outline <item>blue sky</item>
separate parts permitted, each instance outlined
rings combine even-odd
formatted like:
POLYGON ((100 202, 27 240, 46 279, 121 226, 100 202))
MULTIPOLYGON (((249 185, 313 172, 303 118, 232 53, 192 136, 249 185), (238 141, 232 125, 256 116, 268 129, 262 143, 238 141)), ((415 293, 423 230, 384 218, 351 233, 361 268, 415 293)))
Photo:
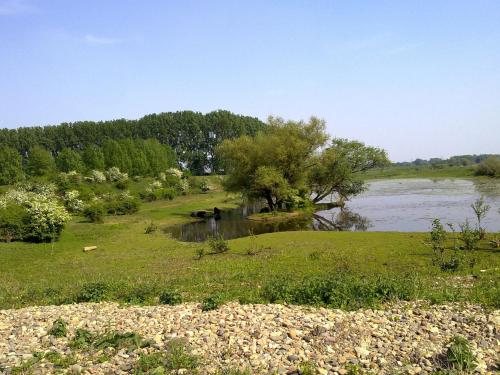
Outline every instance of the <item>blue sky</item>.
POLYGON ((314 1, 183 1, 72 1, 0 0, 0 127, 54 124, 66 121, 137 118, 148 113, 189 109, 203 112, 224 109, 265 119, 271 114, 293 119, 306 119, 311 115, 325 118, 331 135, 356 139, 387 149, 391 158, 397 161, 471 153, 500 153, 500 1, 314 1))

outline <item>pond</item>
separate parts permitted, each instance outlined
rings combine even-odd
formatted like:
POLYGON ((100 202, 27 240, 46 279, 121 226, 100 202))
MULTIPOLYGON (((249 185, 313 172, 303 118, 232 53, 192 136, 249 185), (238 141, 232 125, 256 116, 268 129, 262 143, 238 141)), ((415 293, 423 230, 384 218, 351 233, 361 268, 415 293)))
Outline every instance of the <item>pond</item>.
POLYGON ((284 231, 311 230, 394 231, 413 231, 418 232, 429 231, 433 218, 440 218, 443 223, 453 223, 456 227, 467 218, 475 224, 475 216, 470 206, 479 196, 484 196, 486 203, 491 207, 482 225, 490 231, 500 231, 500 180, 438 179, 399 179, 397 180, 381 180, 369 182, 367 191, 349 201, 343 211, 337 208, 317 212, 311 217, 296 218, 282 222, 265 223, 248 220, 246 216, 260 211, 264 204, 254 203, 231 210, 223 211, 221 221, 210 218, 200 221, 172 227, 166 229, 173 237, 183 241, 195 242, 204 241, 207 237, 220 234, 226 239, 236 238, 256 234, 284 231))

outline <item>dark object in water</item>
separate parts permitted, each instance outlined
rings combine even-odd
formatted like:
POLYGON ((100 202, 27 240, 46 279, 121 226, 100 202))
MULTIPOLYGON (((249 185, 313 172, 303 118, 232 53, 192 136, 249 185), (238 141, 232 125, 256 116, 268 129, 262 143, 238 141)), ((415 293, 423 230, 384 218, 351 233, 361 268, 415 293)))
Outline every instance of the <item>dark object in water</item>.
POLYGON ((215 206, 213 210, 214 212, 214 219, 216 220, 220 220, 221 218, 221 213, 222 211, 216 207, 215 206))
POLYGON ((192 217, 205 218, 206 216, 206 211, 193 211, 190 216, 192 217))

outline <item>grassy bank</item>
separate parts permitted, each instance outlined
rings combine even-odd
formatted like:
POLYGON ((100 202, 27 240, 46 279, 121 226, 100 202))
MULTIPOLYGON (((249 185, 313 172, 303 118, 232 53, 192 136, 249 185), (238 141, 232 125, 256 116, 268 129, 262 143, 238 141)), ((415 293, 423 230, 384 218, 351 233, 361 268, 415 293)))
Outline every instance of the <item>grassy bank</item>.
MULTIPOLYGON (((90 224, 77 217, 70 223, 59 241, 52 244, 0 243, 0 309, 37 304, 67 303, 78 301, 84 291, 91 293, 96 284, 102 298, 137 303, 157 303, 159 295, 166 290, 176 290, 181 293, 184 300, 200 300, 213 294, 222 300, 260 301, 279 300, 300 302, 303 297, 292 296, 286 290, 295 290, 308 283, 314 288, 320 288, 321 278, 330 275, 345 275, 345 282, 352 284, 354 289, 344 292, 349 295, 360 290, 389 287, 403 290, 409 282, 417 287, 412 289, 411 298, 429 298, 437 300, 473 300, 489 305, 499 304, 499 250, 492 250, 485 243, 477 253, 477 262, 472 272, 477 278, 469 280, 469 270, 452 274, 442 272, 431 265, 430 250, 425 244, 427 234, 411 233, 293 232, 268 234, 229 241, 230 250, 224 254, 209 255, 197 259, 196 252, 208 245, 201 243, 183 243, 170 238, 161 231, 162 227, 191 220, 189 213, 193 210, 235 206, 237 200, 221 192, 178 197, 173 201, 160 201, 144 204, 139 212, 131 216, 107 217, 104 224, 90 224), (145 234, 145 229, 152 220, 161 229, 151 234, 145 234), (82 247, 96 245, 98 250, 84 253, 82 247), (281 290, 269 290, 269 285, 278 286, 281 290)), ((342 278, 328 283, 343 283, 342 278)))
POLYGON ((423 165, 421 166, 393 166, 382 168, 375 168, 365 172, 361 176, 367 179, 404 178, 470 178, 475 177, 473 167, 467 166, 441 166, 438 168, 427 165, 423 165))

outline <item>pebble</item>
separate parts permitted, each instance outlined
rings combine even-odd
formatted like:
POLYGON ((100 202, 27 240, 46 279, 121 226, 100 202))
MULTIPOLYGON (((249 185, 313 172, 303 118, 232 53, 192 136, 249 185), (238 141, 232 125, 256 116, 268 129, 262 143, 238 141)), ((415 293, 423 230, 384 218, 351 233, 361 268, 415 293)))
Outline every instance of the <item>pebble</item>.
MULTIPOLYGON (((500 329, 500 311, 485 311, 479 306, 468 304, 430 305, 418 301, 394 303, 379 310, 364 309, 350 312, 330 309, 279 305, 241 305, 230 302, 216 310, 203 312, 199 304, 189 303, 173 306, 121 306, 115 303, 81 304, 31 307, 15 310, 0 310, 0 372, 10 373, 9 369, 27 359, 31 353, 50 350, 77 356, 78 362, 67 369, 68 374, 122 374, 131 373, 141 353, 150 353, 167 350, 168 341, 174 338, 185 340, 193 353, 202 357, 203 368, 200 373, 213 374, 224 368, 248 368, 252 374, 300 374, 301 363, 307 361, 315 363, 319 374, 347 374, 349 366, 354 364, 378 374, 404 373, 411 374, 427 374, 437 370, 440 364, 434 359, 446 351, 446 346, 455 335, 465 336, 470 342, 478 360, 476 372, 488 374, 497 372, 497 355, 500 351, 498 336, 500 329), (68 342, 78 328, 84 328, 96 333, 111 329, 123 332, 136 332, 153 343, 153 347, 134 350, 118 350, 106 349, 100 353, 108 355, 111 359, 101 363, 80 352, 68 349, 68 342), (61 317, 69 323, 69 337, 55 338, 47 334, 55 320, 61 317)), ((41 361, 33 373, 50 374, 57 371, 49 361, 41 361)))

